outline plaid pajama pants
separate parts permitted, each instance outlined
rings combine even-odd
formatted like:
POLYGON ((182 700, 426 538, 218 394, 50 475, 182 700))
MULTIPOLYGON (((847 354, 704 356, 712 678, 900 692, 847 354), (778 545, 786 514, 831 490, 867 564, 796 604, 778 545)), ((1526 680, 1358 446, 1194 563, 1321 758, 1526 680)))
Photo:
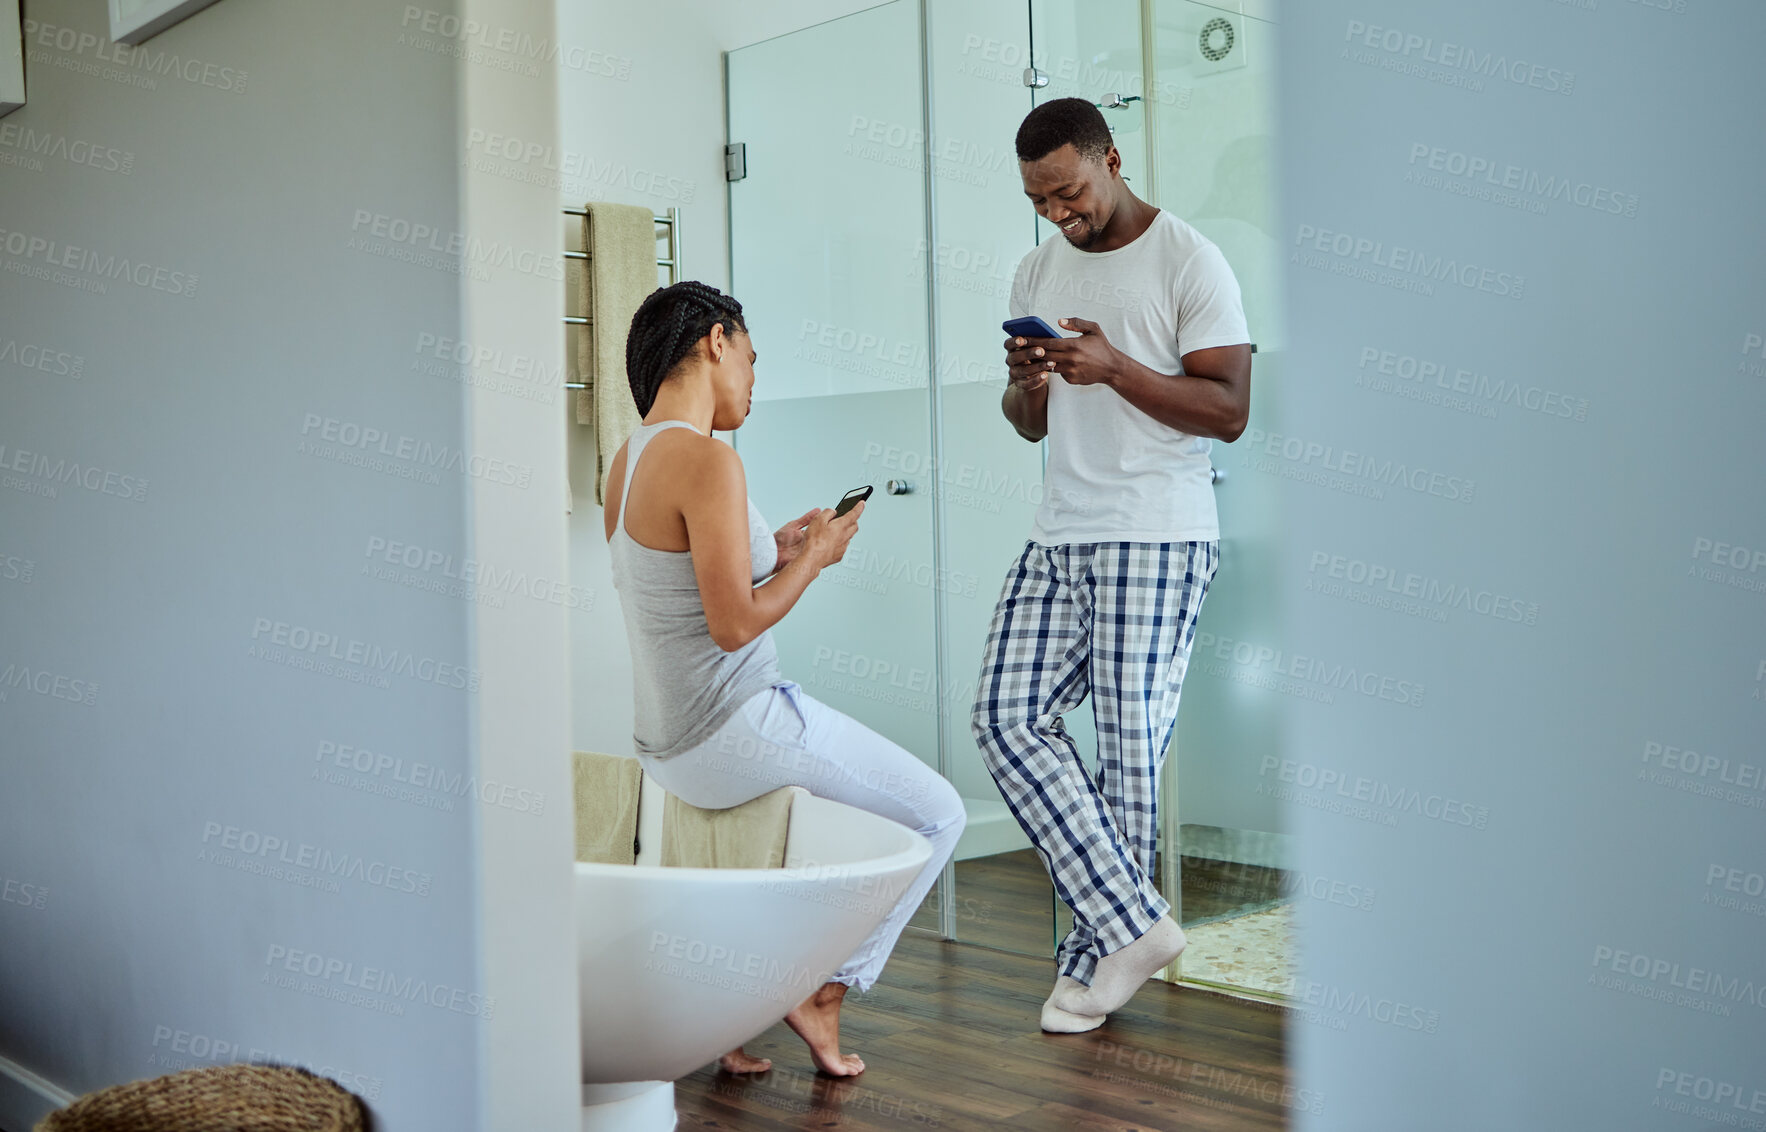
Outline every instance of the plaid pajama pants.
POLYGON ((1028 544, 1007 576, 988 634, 971 729, 1004 799, 1040 855, 1061 899, 1073 909, 1075 924, 1057 952, 1059 972, 1089 985, 1098 959, 1133 941, 1170 910, 1152 878, 1158 839, 1157 801, 1160 769, 1172 734, 1199 609, 1218 564, 1218 542, 1028 544), (1094 778, 1060 719, 1090 692, 1096 726, 1099 763, 1094 778))

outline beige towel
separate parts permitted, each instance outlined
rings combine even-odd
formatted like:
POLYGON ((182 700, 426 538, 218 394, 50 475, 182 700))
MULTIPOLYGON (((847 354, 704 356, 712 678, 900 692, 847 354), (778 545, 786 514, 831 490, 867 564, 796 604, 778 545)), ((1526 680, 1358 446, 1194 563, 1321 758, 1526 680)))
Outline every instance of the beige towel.
POLYGON ((678 867, 783 868, 792 793, 789 787, 777 789, 741 805, 723 810, 707 810, 689 805, 671 794, 667 796, 663 827, 662 865, 678 867))
POLYGON ((573 756, 576 827, 576 861, 629 865, 635 863, 639 797, 642 778, 641 764, 635 759, 576 751, 573 756))
POLYGON ((655 215, 647 207, 591 202, 585 206, 583 248, 589 255, 579 291, 581 315, 591 321, 580 328, 576 363, 578 379, 588 387, 578 392, 576 422, 594 425, 597 454, 595 497, 598 504, 605 504, 606 470, 622 445, 641 419, 632 397, 625 364, 626 345, 631 321, 642 301, 657 288, 655 215))

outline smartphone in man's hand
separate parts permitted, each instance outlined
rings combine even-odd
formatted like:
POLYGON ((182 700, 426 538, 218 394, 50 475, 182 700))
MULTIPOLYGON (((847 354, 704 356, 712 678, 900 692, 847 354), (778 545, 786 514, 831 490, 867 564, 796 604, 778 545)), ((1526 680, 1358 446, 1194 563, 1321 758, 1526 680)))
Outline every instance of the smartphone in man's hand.
POLYGON ((1035 338, 1059 338, 1065 336, 1037 316, 1028 316, 1008 320, 1002 324, 1005 332, 1014 337, 1030 339, 1035 338))

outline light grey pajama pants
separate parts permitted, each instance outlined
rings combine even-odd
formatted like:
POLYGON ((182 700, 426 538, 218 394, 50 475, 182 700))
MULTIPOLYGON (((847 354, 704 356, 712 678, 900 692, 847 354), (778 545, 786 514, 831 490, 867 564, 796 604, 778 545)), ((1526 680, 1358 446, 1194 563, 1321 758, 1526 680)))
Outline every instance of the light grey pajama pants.
POLYGON ((874 984, 901 933, 952 854, 965 823, 965 808, 955 789, 933 769, 890 740, 806 694, 796 682, 784 681, 750 698, 717 732, 695 747, 664 759, 640 757, 643 767, 658 784, 691 805, 709 809, 732 808, 781 786, 798 785, 811 793, 891 819, 927 837, 934 847, 930 858, 887 917, 832 978, 864 992, 874 984))

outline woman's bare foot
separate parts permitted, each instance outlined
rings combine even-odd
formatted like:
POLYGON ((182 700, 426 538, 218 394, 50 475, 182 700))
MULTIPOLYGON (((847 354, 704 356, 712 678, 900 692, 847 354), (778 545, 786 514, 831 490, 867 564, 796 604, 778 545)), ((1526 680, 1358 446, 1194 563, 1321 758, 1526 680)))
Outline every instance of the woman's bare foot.
POLYGON ((726 1073, 737 1074, 763 1073, 769 1071, 772 1065, 770 1059, 755 1057, 746 1054, 742 1046, 720 1056, 719 1065, 726 1073))
POLYGON ((839 1053, 839 1011, 848 988, 844 983, 828 982, 786 1015, 785 1022, 806 1042, 819 1071, 835 1077, 855 1076, 865 1070, 864 1062, 856 1055, 839 1053))

